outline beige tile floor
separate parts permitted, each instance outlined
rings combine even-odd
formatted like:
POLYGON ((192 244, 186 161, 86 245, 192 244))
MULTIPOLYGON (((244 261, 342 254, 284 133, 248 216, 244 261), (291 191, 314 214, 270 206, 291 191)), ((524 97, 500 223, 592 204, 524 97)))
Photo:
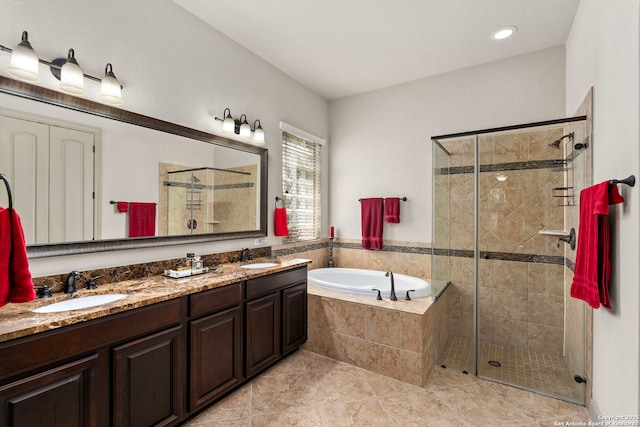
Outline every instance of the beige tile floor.
MULTIPOLYGON (((564 357, 535 351, 531 351, 489 343, 481 343, 478 367, 480 376, 511 384, 547 395, 574 402, 580 402, 584 401, 585 386, 574 381, 572 372, 570 372, 564 357), (501 362, 501 367, 493 367, 487 363, 491 360, 501 362)), ((472 371, 473 367, 473 340, 463 337, 452 337, 448 342, 437 365, 445 365, 448 369, 472 371)))
POLYGON ((328 427, 349 426, 421 426, 553 426, 554 422, 581 421, 586 423, 589 419, 585 408, 580 406, 455 372, 449 369, 435 368, 425 387, 415 386, 306 351, 300 350, 184 424, 189 427, 214 426, 318 426, 328 427))

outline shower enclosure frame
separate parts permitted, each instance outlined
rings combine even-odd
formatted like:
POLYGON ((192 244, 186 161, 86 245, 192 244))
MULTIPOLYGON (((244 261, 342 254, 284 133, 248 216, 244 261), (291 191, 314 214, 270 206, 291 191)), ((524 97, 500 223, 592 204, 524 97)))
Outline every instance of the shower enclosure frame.
MULTIPOLYGON (((443 256, 449 258, 456 256, 468 257, 472 252, 473 260, 473 337, 472 341, 473 351, 473 360, 472 375, 487 378, 479 371, 480 351, 480 274, 481 270, 480 261, 481 257, 490 258, 489 250, 483 254, 480 245, 480 175, 482 171, 479 146, 481 136, 491 134, 539 128, 558 125, 578 124, 587 120, 587 116, 582 115, 573 117, 508 126, 434 136, 431 139, 433 147, 432 155, 434 176, 433 183, 433 213, 432 220, 433 250, 432 265, 434 288, 433 301, 437 301, 452 283, 450 270, 445 270, 446 278, 437 275, 439 268, 436 264, 436 256, 443 256), (435 177, 437 150, 443 150, 447 155, 451 155, 441 141, 449 139, 466 138, 473 138, 473 209, 473 250, 469 251, 458 248, 451 248, 451 243, 447 241, 444 248, 438 247, 436 224, 436 209, 438 209, 436 197, 437 185, 435 177)), ((446 214, 448 218, 447 227, 451 226, 450 212, 447 210, 446 214)), ((590 136, 585 132, 585 140, 590 140, 590 136)), ((568 262, 565 256, 565 267, 568 262)), ((447 239, 450 234, 447 230, 447 239)))

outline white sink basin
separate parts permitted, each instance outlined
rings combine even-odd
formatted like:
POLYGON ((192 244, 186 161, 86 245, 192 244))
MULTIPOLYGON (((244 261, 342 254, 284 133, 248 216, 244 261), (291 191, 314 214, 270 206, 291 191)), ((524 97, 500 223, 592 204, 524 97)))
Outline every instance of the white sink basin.
POLYGON ((43 306, 31 311, 41 313, 47 313, 67 311, 88 308, 116 301, 126 297, 126 294, 106 294, 104 295, 100 295, 83 297, 71 299, 48 305, 43 306))
POLYGON ((241 266, 241 268, 250 269, 258 269, 263 268, 274 267, 278 265, 278 263, 264 262, 266 263, 259 263, 249 264, 241 266))

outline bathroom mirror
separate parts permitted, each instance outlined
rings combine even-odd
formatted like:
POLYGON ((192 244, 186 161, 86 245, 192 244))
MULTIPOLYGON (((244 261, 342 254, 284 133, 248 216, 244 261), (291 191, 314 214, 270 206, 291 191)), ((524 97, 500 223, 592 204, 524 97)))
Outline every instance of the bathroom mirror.
MULTIPOLYGON (((99 160, 95 166, 96 186, 93 213, 93 231, 86 234, 84 239, 28 244, 27 249, 30 258, 147 247, 266 236, 267 206, 267 153, 266 149, 98 103, 0 76, 0 95, 5 101, 3 107, 47 117, 64 122, 78 123, 92 129, 97 129, 99 160), (122 203, 145 202, 155 205, 157 212, 154 236, 129 238, 128 212, 122 210, 122 203)), ((25 191, 17 187, 14 192, 25 191)))

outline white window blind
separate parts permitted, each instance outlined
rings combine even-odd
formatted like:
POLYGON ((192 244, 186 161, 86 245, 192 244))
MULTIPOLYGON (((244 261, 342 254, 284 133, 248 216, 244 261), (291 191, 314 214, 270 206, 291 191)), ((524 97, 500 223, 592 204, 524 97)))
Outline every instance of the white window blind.
POLYGON ((283 198, 287 213, 289 235, 283 239, 286 243, 320 238, 321 219, 320 188, 320 165, 321 145, 283 130, 282 135, 282 166, 283 198))

